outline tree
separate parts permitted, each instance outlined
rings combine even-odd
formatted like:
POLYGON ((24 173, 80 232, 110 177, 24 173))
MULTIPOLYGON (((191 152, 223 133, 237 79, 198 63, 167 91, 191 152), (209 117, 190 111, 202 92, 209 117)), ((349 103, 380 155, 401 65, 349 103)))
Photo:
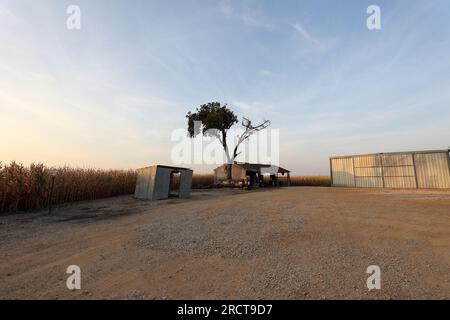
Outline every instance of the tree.
POLYGON ((228 178, 231 179, 231 166, 240 152, 238 152, 239 146, 255 132, 265 129, 270 125, 270 121, 268 120, 263 121, 260 125, 253 126, 251 121, 247 118, 244 117, 241 124, 244 128, 243 134, 239 136, 233 151, 232 156, 230 156, 227 141, 227 132, 232 126, 238 122, 238 119, 234 112, 227 107, 227 104, 222 105, 218 102, 209 102, 198 107, 194 113, 190 112, 186 115, 188 122, 188 135, 192 138, 201 132, 196 132, 195 124, 196 120, 202 123, 202 132, 203 134, 215 137, 219 140, 224 149, 228 165, 228 178))

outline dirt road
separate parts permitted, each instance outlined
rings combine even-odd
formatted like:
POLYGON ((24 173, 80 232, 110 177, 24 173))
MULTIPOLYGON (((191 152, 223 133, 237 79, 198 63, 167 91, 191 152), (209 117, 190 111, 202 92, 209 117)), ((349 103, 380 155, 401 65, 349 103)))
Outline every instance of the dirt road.
POLYGON ((57 208, 49 218, 45 212, 0 216, 0 298, 85 299, 105 298, 122 299, 170 299, 174 298, 203 299, 257 299, 261 298, 314 299, 362 298, 367 299, 406 298, 425 298, 450 299, 450 192, 404 191, 293 187, 281 189, 267 189, 253 192, 225 190, 194 191, 192 199, 144 202, 125 197, 88 202, 57 208), (77 264, 81 269, 81 290, 71 291, 66 288, 66 267, 77 264), (381 270, 381 289, 369 291, 366 286, 368 265, 378 265, 381 270))

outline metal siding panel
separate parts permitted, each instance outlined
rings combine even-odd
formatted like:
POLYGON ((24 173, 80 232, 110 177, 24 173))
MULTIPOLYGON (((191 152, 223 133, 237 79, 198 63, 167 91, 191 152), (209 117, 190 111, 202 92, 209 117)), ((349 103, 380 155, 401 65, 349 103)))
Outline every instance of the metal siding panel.
POLYGON ((351 158, 338 158, 336 159, 331 159, 333 183, 334 186, 339 186, 352 187, 354 186, 353 165, 351 158))
POLYGON ((354 157, 355 167, 355 183, 356 187, 367 188, 376 188, 383 187, 382 171, 381 164, 381 160, 379 155, 368 155, 366 156, 360 156, 354 157))
POLYGON ((382 178, 380 177, 355 177, 356 185, 356 187, 367 188, 381 188, 383 187, 382 178))
POLYGON ((384 167, 384 176, 387 177, 414 177, 414 167, 412 166, 392 166, 390 167, 384 167))
POLYGON ((355 163, 355 167, 379 167, 381 166, 381 162, 379 157, 376 155, 372 155, 368 156, 358 156, 354 157, 355 163))
POLYGON ((333 158, 329 159, 332 167, 333 184, 338 186, 375 187, 383 187, 384 180, 384 187, 391 188, 450 188, 450 162, 449 153, 443 150, 437 151, 400 152, 396 153, 361 155, 333 158))
POLYGON ((180 173, 180 181, 179 194, 179 198, 189 198, 191 193, 193 171, 189 170, 182 170, 180 173))
POLYGON ((386 166, 412 166, 413 164, 412 154, 396 154, 394 155, 384 154, 382 155, 383 159, 383 165, 386 166))
POLYGON ((382 154, 385 187, 390 188, 415 188, 416 186, 415 180, 414 163, 413 159, 412 154, 408 153, 400 153, 398 154, 382 154))
POLYGON ((150 168, 142 168, 144 169, 140 169, 136 170, 137 174, 136 185, 135 190, 134 197, 139 199, 143 199, 147 198, 149 186, 150 179, 150 168))
POLYGON ((169 168, 161 167, 157 166, 155 175, 154 180, 154 185, 152 195, 152 200, 168 199, 170 188, 170 180, 171 173, 173 170, 169 168))
POLYGON ((415 177, 385 177, 385 187, 388 188, 416 188, 415 177))
POLYGON ((450 171, 448 163, 448 153, 444 152, 440 153, 427 153, 416 154, 416 163, 417 179, 419 188, 450 188, 450 171))
POLYGON ((411 153, 399 153, 397 154, 379 154, 364 156, 360 156, 354 157, 355 163, 355 176, 356 186, 365 188, 372 187, 403 188, 416 188, 416 183, 413 158, 411 153))
POLYGON ((381 171, 381 167, 355 167, 355 176, 358 177, 381 177, 382 173, 381 171))
POLYGON ((152 200, 152 196, 154 187, 156 168, 156 166, 152 166, 150 167, 142 168, 137 170, 137 179, 135 192, 134 197, 140 199, 145 199, 152 200))

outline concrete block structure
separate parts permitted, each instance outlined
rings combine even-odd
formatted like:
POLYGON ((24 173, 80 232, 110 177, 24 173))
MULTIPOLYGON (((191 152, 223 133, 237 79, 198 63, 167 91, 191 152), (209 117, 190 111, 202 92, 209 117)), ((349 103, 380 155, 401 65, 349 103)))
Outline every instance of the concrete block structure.
POLYGON ((230 166, 226 164, 223 165, 214 169, 214 182, 216 185, 220 185, 224 183, 230 183, 227 178, 228 176, 228 171, 231 167, 231 184, 236 184, 243 180, 247 180, 250 186, 264 186, 264 176, 270 176, 269 185, 274 186, 279 186, 280 184, 278 179, 279 175, 287 175, 286 184, 288 187, 290 184, 290 171, 281 167, 268 164, 261 164, 241 163, 235 162, 230 166))
POLYGON ((172 197, 185 198, 190 198, 193 171, 188 168, 175 167, 159 165, 152 166, 143 168, 137 170, 137 179, 134 197, 138 199, 147 200, 156 200, 167 199, 172 197))

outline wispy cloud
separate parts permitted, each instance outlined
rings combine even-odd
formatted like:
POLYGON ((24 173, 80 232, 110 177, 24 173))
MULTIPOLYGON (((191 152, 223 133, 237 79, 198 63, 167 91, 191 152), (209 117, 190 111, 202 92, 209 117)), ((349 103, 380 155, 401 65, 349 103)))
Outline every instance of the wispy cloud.
POLYGON ((4 7, 0 6, 0 17, 5 18, 9 18, 13 19, 18 20, 17 16, 8 9, 4 7))
POLYGON ((251 6, 245 2, 238 8, 234 7, 228 2, 222 2, 219 6, 219 11, 226 17, 240 20, 243 23, 248 26, 255 27, 268 28, 272 28, 273 26, 264 14, 264 13, 261 7, 251 6))
POLYGON ((260 76, 265 77, 271 77, 275 76, 275 73, 273 71, 266 69, 260 69, 258 73, 259 73, 260 76))
POLYGON ((320 41, 311 35, 301 24, 297 23, 293 24, 292 23, 292 27, 306 40, 315 44, 319 45, 320 43, 320 41))

